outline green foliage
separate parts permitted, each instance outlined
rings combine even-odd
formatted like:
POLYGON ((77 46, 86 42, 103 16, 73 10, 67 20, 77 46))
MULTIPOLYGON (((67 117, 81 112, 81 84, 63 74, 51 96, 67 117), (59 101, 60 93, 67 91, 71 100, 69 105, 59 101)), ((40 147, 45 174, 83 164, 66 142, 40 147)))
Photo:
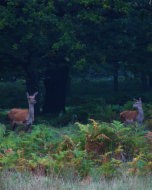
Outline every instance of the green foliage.
POLYGON ((133 108, 133 101, 129 101, 125 103, 124 106, 124 110, 132 110, 133 108))
POLYGON ((0 82, 1 99, 0 100, 0 107, 4 109, 14 107, 22 107, 20 106, 25 107, 27 107, 26 103, 25 90, 24 81, 20 80, 22 81, 17 81, 12 84, 11 82, 0 82))
POLYGON ((90 123, 86 124, 76 123, 75 124, 64 128, 56 129, 43 124, 39 125, 35 125, 30 133, 23 133, 21 130, 18 134, 13 132, 7 133, 4 125, 1 125, 0 132, 0 169, 13 168, 19 171, 23 171, 28 170, 34 172, 50 173, 54 172, 59 175, 69 173, 72 171, 83 177, 88 176, 95 169, 99 176, 108 177, 119 176, 120 169, 123 165, 124 158, 132 162, 128 162, 128 172, 130 173, 134 172, 138 174, 142 174, 150 171, 152 155, 151 150, 152 150, 150 145, 151 141, 147 141, 145 137, 146 132, 136 126, 132 126, 124 127, 124 125, 118 121, 114 121, 111 123, 100 123, 90 118, 90 123))
POLYGON ((1 142, 4 137, 5 133, 6 128, 5 130, 5 125, 1 124, 0 125, 0 136, 1 142))
POLYGON ((120 168, 122 164, 123 163, 119 160, 113 159, 111 161, 103 164, 97 169, 101 176, 108 177, 112 177, 117 176, 121 173, 118 171, 118 168, 120 168))

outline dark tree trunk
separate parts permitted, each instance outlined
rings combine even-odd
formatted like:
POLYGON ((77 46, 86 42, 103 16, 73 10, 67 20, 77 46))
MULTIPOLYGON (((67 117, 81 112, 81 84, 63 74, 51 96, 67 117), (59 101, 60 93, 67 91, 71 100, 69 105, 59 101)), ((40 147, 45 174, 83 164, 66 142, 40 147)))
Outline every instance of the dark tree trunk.
POLYGON ((26 87, 28 93, 29 91, 29 94, 33 95, 31 94, 35 94, 33 93, 39 90, 38 83, 39 82, 35 81, 35 77, 33 73, 31 73, 30 72, 26 77, 26 87), (30 78, 29 75, 29 74, 30 74, 30 78))
POLYGON ((113 88, 116 93, 119 89, 119 80, 118 82, 119 74, 118 72, 119 68, 119 64, 120 63, 117 62, 113 63, 113 88))
POLYGON ((45 94, 43 108, 43 112, 46 113, 58 114, 65 111, 66 91, 67 84, 69 73, 69 69, 67 66, 63 66, 60 68, 51 68, 46 71, 46 77, 44 81, 45 90, 45 94))

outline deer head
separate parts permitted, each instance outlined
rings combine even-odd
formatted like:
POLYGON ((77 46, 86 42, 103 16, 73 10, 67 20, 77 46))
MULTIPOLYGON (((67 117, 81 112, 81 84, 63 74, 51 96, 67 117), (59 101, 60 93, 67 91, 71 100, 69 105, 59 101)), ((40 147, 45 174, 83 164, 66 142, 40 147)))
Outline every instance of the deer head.
POLYGON ((38 93, 39 92, 36 92, 32 95, 30 96, 28 92, 26 93, 29 104, 36 104, 36 102, 35 98, 38 93))
POLYGON ((138 100, 134 99, 135 101, 134 105, 133 103, 133 108, 138 108, 136 109, 142 108, 142 102, 140 97, 138 100))

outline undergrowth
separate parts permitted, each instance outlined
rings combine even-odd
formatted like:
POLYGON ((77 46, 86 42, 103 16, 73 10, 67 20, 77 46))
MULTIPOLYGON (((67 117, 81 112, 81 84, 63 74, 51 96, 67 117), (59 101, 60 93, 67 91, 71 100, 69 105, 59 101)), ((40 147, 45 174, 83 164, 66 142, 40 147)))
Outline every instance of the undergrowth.
POLYGON ((151 174, 152 168, 152 135, 138 126, 132 126, 124 127, 123 124, 118 121, 114 121, 111 123, 103 123, 90 119, 89 124, 82 124, 78 122, 72 125, 72 124, 67 127, 58 129, 43 124, 35 125, 30 133, 26 133, 22 131, 14 132, 11 131, 6 133, 5 125, 0 125, 0 170, 9 169, 13 169, 21 172, 26 171, 32 172, 36 174, 39 173, 46 175, 53 173, 63 176, 68 174, 72 170, 75 176, 80 176, 82 179, 90 175, 94 170, 102 177, 111 178, 115 176, 120 177, 120 169, 125 166, 127 168, 126 171, 132 175, 138 174, 139 175, 151 174))

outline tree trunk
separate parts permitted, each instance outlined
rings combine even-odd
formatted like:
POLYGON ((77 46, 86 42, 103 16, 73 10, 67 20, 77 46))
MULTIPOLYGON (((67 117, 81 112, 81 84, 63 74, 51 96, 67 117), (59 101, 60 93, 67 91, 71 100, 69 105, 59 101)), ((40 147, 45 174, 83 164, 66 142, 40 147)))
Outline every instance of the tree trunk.
POLYGON ((119 88, 119 83, 118 79, 119 75, 118 70, 119 70, 119 66, 118 62, 115 62, 113 66, 113 88, 115 92, 117 92, 119 88))
POLYGON ((67 66, 63 66, 60 68, 51 68, 46 71, 46 77, 44 81, 45 90, 45 94, 43 108, 43 112, 46 113, 58 114, 65 111, 66 91, 67 84, 69 73, 69 69, 67 66))
POLYGON ((26 85, 27 93, 28 91, 30 95, 34 94, 34 92, 38 91, 38 84, 35 80, 34 74, 31 73, 30 77, 29 78, 29 73, 26 77, 26 85))

